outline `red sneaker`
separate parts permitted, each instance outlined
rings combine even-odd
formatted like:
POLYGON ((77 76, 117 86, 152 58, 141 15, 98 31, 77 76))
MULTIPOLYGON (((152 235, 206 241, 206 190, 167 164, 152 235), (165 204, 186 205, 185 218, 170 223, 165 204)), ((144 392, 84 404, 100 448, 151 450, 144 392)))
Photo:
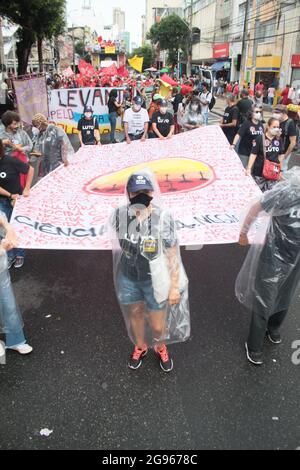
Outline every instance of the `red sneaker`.
POLYGON ((154 349, 156 353, 160 358, 160 365, 161 369, 165 372, 170 372, 173 368, 173 362, 172 358, 170 358, 166 345, 164 345, 159 347, 157 346, 156 345, 154 349))
POLYGON ((128 362, 128 367, 135 370, 139 368, 141 366, 143 358, 147 354, 148 350, 146 344, 144 348, 138 348, 136 345, 133 352, 128 362))

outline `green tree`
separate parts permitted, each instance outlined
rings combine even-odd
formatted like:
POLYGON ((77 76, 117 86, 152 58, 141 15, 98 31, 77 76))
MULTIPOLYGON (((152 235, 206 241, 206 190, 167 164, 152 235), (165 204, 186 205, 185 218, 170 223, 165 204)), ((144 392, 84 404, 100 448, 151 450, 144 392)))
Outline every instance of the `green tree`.
POLYGON ((63 33, 65 28, 65 8, 66 0, 12 0, 8 2, 1 2, 0 7, 0 15, 7 18, 17 25, 19 25, 17 47, 16 51, 18 60, 18 75, 22 75, 26 74, 28 61, 33 44, 37 41, 40 69, 42 69, 42 43, 43 39, 51 39, 58 35, 63 33))
POLYGON ((153 25, 148 33, 147 38, 151 40, 152 44, 158 45, 159 49, 168 51, 169 62, 174 66, 177 62, 177 56, 179 49, 181 49, 186 52, 188 47, 190 31, 188 26, 177 14, 172 14, 162 19, 160 22, 153 25))
POLYGON ((129 58, 131 58, 136 55, 138 56, 142 56, 144 57, 143 66, 143 70, 150 68, 153 64, 155 60, 155 53, 153 49, 150 45, 146 44, 141 47, 134 49, 130 55, 129 58))
POLYGON ((85 54, 86 56, 85 45, 83 41, 77 41, 75 44, 75 53, 79 55, 81 57, 79 58, 84 58, 85 54))

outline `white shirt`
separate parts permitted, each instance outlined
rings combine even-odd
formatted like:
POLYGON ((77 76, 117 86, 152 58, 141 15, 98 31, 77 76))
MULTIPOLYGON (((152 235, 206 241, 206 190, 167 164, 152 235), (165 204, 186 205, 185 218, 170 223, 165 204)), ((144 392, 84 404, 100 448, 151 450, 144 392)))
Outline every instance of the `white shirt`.
POLYGON ((209 110, 209 106, 208 108, 210 101, 211 103, 212 96, 210 92, 205 92, 207 93, 201 93, 200 97, 201 105, 201 112, 204 113, 208 112, 209 110), (206 101, 209 103, 206 105, 202 104, 202 101, 206 101))
POLYGON ((271 87, 268 89, 268 97, 270 97, 274 98, 275 94, 275 88, 271 87))
POLYGON ((125 111, 123 121, 128 123, 128 134, 138 135, 139 134, 144 133, 144 124, 150 121, 148 113, 146 109, 142 108, 137 112, 136 112, 132 110, 134 109, 130 108, 125 111))

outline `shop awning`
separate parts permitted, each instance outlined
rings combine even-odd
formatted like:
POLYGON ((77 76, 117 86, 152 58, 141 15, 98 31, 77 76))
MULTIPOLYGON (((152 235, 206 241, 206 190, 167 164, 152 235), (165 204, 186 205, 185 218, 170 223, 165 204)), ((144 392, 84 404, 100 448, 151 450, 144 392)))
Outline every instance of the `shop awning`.
POLYGON ((228 61, 218 61, 211 65, 212 72, 213 71, 219 71, 224 68, 226 70, 228 70, 230 67, 230 62, 228 61))

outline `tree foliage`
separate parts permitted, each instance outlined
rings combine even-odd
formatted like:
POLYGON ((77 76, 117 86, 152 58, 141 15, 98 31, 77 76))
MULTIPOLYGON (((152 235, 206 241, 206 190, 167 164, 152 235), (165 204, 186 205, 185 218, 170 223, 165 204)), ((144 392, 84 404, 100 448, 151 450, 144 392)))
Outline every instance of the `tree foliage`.
POLYGON ((177 14, 173 14, 164 18, 158 23, 154 24, 151 28, 149 34, 148 32, 147 38, 151 40, 152 44, 158 45, 159 49, 168 51, 169 60, 172 64, 176 63, 177 54, 179 49, 186 51, 188 46, 190 31, 188 26, 177 14))
POLYGON ((27 65, 32 45, 37 41, 41 42, 44 39, 51 39, 56 36, 63 33, 65 28, 65 8, 66 0, 13 0, 0 3, 0 15, 8 19, 20 27, 18 31, 17 54, 18 62, 18 75, 22 75, 26 74, 27 65))

